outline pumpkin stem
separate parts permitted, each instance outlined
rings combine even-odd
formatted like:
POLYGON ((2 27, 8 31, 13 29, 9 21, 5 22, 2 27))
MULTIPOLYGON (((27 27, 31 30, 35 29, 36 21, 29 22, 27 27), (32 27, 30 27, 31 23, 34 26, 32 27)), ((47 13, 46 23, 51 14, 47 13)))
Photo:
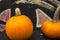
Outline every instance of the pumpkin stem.
POLYGON ((59 4, 54 14, 54 19, 53 17, 55 23, 56 22, 59 20, 59 14, 60 10, 60 6, 59 4))
POLYGON ((21 15, 21 11, 20 8, 16 8, 15 11, 15 15, 17 16, 21 15))

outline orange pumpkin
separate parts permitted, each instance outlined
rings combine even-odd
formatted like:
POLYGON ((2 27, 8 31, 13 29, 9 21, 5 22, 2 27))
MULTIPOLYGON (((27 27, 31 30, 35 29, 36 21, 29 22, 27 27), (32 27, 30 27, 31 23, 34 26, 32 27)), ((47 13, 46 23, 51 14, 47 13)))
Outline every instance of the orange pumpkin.
POLYGON ((42 24, 42 28, 41 29, 44 35, 45 35, 50 38, 58 38, 60 35, 60 21, 59 21, 56 23, 55 23, 51 21, 48 20, 46 21, 42 24))
POLYGON ((23 40, 27 39, 31 37, 33 32, 33 25, 31 20, 25 15, 21 15, 21 11, 20 8, 16 8, 15 10, 16 16, 11 17, 6 23, 6 27, 5 30, 6 28, 6 33, 9 38, 13 40, 23 40), (18 17, 18 15, 19 15, 19 16, 18 17))
POLYGON ((58 15, 60 8, 60 4, 56 10, 55 14, 54 15, 54 20, 48 20, 42 23, 42 25, 41 30, 43 34, 47 37, 52 38, 60 38, 60 21, 58 19, 58 15))
POLYGON ((16 39, 14 40, 19 39, 27 39, 31 37, 33 32, 33 26, 32 22, 27 16, 23 15, 19 16, 14 16, 9 19, 6 23, 6 27, 5 30, 6 28, 6 33, 9 38, 12 39, 16 39))
POLYGON ((15 39, 10 39, 13 40, 15 39))

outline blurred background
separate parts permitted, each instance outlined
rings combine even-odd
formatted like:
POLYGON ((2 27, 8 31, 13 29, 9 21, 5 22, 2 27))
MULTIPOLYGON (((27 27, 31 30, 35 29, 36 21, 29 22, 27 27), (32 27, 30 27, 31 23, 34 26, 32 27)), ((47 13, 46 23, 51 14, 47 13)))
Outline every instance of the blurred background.
MULTIPOLYGON (((0 3, 0 13, 4 11, 5 10, 10 8, 11 10, 11 16, 14 16, 15 15, 15 11, 14 11, 16 7, 19 7, 21 10, 22 14, 26 15, 32 20, 34 27, 34 32, 30 40, 54 40, 52 39, 47 38, 44 36, 40 35, 40 28, 37 29, 36 26, 36 14, 35 9, 38 8, 45 12, 47 15, 53 19, 53 16, 58 4, 57 5, 53 3, 55 1, 53 0, 51 1, 53 2, 49 2, 52 0, 48 1, 50 0, 41 0, 44 1, 54 6, 56 8, 52 11, 50 10, 41 6, 33 4, 27 3, 29 4, 25 3, 22 3, 17 5, 17 4, 14 2, 18 0, 1 0, 0 3)), ((10 39, 6 36, 5 31, 1 32, 0 33, 0 40, 8 40, 10 39)), ((0 19, 0 24, 6 25, 4 24, 7 22, 5 22, 1 20, 0 19)), ((59 1, 60 3, 60 0, 56 0, 59 1)), ((27 1, 28 1, 29 0, 27 0, 27 1)), ((59 39, 58 38, 58 40, 59 40, 59 39)))

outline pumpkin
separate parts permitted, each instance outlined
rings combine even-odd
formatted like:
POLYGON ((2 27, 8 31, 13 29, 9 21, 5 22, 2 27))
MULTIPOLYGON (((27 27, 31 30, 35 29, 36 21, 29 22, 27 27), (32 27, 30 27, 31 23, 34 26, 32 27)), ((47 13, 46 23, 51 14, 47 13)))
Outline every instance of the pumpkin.
MULTIPOLYGON (((8 21, 6 23, 6 29, 5 27, 6 31, 6 35, 11 39, 16 39, 14 40, 18 39, 21 40, 30 38, 32 36, 33 30, 33 26, 32 22, 29 18, 29 17, 25 15, 22 15, 18 16, 14 16, 8 19, 8 21)), ((15 12, 19 14, 20 12, 19 11, 15 12)), ((19 9, 18 8, 18 10, 19 10, 19 9)))
POLYGON ((59 21, 56 23, 55 23, 51 21, 48 20, 46 21, 42 24, 42 31, 47 37, 52 38, 58 38, 56 37, 60 36, 60 21, 59 21))
POLYGON ((60 5, 59 5, 54 14, 54 20, 47 20, 44 22, 42 24, 41 30, 44 35, 49 38, 60 38, 60 20, 58 20, 59 11, 60 9, 60 5))

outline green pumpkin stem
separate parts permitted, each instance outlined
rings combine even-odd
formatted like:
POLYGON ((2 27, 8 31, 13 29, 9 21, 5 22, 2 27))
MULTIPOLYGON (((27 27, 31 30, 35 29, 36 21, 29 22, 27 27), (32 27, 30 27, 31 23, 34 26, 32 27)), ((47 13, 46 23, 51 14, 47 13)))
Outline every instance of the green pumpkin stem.
POLYGON ((53 17, 55 23, 56 22, 59 20, 59 14, 60 10, 60 6, 59 4, 54 14, 54 19, 53 17))
POLYGON ((15 11, 15 15, 17 16, 21 15, 21 11, 20 8, 16 8, 15 11))

